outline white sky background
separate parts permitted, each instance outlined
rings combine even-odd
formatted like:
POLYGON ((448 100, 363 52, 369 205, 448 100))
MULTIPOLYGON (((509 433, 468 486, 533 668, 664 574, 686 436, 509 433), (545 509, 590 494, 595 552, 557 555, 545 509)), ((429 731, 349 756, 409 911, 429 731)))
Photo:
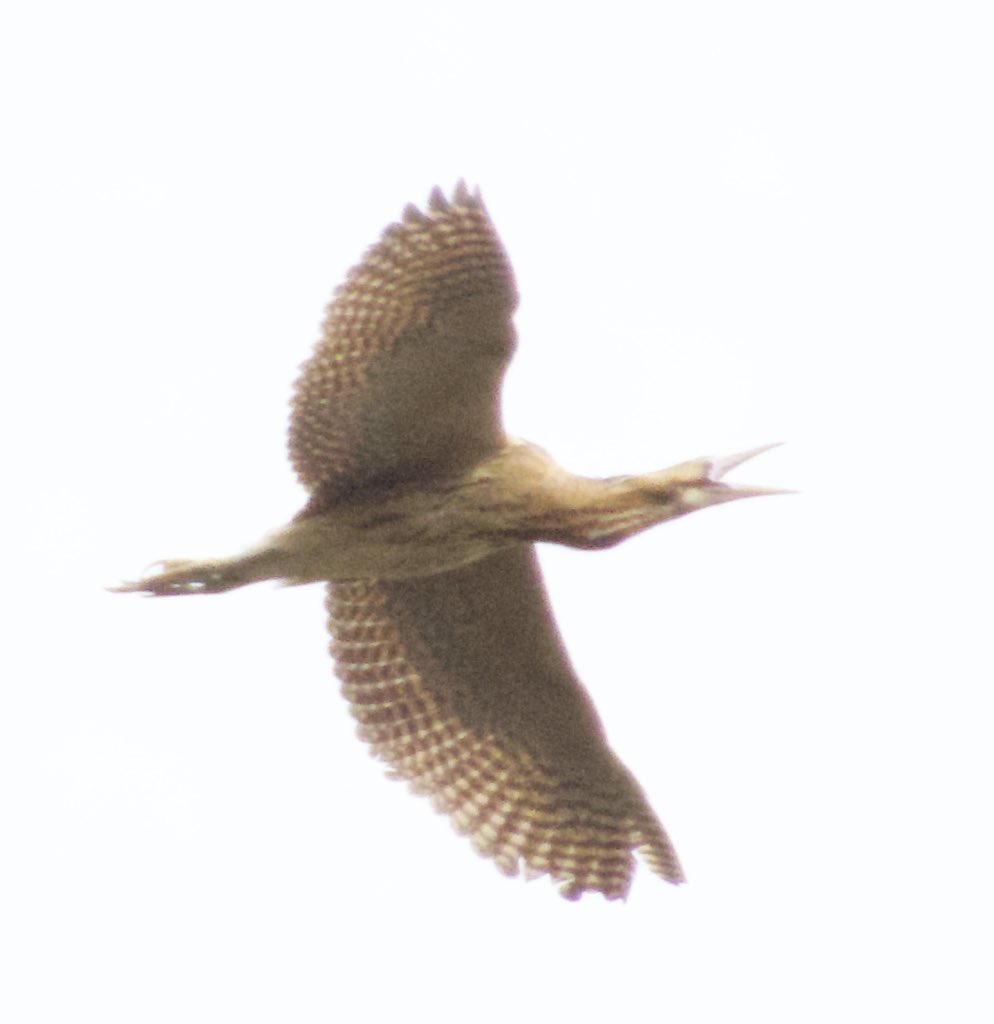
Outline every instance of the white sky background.
POLYGON ((615 1020, 990 1021, 992 1000, 990 541, 993 42, 979 3, 864 3, 356 4, 19 4, 0 32, 4 103, 2 395, 7 617, 0 716, 2 1014, 7 1021, 615 1020), (800 488, 802 495, 733 504, 658 529, 607 553, 541 552, 561 628, 616 748, 640 779, 677 845, 691 882, 677 890, 641 870, 626 904, 562 901, 547 882, 508 882, 364 752, 331 671, 320 588, 257 587, 217 598, 156 602, 101 591, 159 557, 226 553, 288 519, 304 501, 283 454, 287 399, 335 283, 405 205, 461 178, 480 185, 518 274, 520 350, 505 387, 506 424, 578 472, 611 475, 780 440, 789 444, 736 472, 739 480, 800 488))

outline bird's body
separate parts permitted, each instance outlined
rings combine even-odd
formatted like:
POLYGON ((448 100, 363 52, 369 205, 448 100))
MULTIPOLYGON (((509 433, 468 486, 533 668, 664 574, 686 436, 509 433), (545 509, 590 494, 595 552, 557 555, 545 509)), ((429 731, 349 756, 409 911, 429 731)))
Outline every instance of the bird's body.
MULTIPOLYGON (((154 578, 157 593, 184 593, 194 589, 216 592, 267 579, 279 579, 289 584, 366 579, 397 580, 423 577, 463 567, 500 550, 524 543, 548 542, 586 549, 606 548, 654 524, 709 504, 744 496, 741 488, 732 489, 714 479, 708 491, 687 486, 709 471, 713 476, 719 460, 700 460, 656 474, 600 480, 565 473, 539 446, 510 438, 499 452, 457 478, 377 487, 336 500, 317 512, 302 514, 242 555, 213 562, 168 561, 154 578)), ((736 464, 756 452, 733 458, 736 464)))
POLYGON ((330 583, 328 604, 335 660, 362 736, 399 776, 427 794, 508 873, 550 873, 572 898, 589 889, 613 898, 627 893, 637 849, 652 869, 674 883, 683 877, 676 855, 638 785, 607 745, 595 711, 569 663, 548 607, 532 545, 542 541, 584 548, 607 547, 656 523, 714 504, 773 490, 724 484, 722 474, 763 448, 724 459, 704 458, 641 476, 595 480, 566 473, 538 446, 505 437, 500 420, 498 390, 515 342, 510 317, 517 299, 509 266, 481 202, 460 185, 450 203, 436 189, 426 214, 411 207, 351 273, 330 306, 322 339, 298 382, 291 425, 291 456, 311 499, 299 515, 243 555, 215 560, 162 562, 159 572, 118 589, 162 595, 219 592, 264 579, 330 583))

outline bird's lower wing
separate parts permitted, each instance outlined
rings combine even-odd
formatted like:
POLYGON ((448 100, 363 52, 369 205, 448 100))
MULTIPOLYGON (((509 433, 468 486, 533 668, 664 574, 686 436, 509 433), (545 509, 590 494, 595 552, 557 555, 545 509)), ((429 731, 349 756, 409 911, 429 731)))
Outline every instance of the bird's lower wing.
POLYGON ((546 874, 563 883, 561 893, 573 899, 585 891, 599 891, 609 898, 624 898, 630 885, 636 850, 652 870, 674 883, 684 880, 675 852, 634 778, 608 747, 596 712, 570 665, 552 619, 533 547, 525 546, 503 551, 462 569, 415 580, 330 584, 328 606, 336 665, 362 737, 416 792, 427 794, 505 873, 546 874))

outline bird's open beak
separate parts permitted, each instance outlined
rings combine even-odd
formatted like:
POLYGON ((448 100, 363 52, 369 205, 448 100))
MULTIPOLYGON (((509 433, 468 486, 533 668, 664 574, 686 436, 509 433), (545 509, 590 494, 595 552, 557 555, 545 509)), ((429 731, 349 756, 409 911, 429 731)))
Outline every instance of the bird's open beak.
POLYGON ((782 442, 776 442, 722 457, 708 457, 701 460, 709 466, 707 474, 710 483, 730 492, 729 497, 743 497, 798 493, 794 490, 733 483, 726 483, 723 478, 730 471, 748 460, 779 446, 782 442))

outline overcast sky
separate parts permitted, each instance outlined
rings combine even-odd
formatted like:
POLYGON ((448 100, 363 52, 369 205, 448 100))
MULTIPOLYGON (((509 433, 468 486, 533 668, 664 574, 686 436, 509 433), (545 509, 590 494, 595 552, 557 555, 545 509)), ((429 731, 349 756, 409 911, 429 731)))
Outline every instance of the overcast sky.
POLYGON ((9 1022, 419 1020, 873 1021, 906 1019, 990 1022, 992 950, 990 416, 993 44, 980 3, 224 3, 92 3, 21 4, 0 29, 4 116, 2 394, 7 625, 0 690, 0 932, 9 1022), (736 471, 736 479, 802 491, 708 510, 601 553, 541 550, 558 622, 616 749, 640 779, 680 852, 690 883, 675 889, 641 869, 626 903, 561 901, 547 881, 508 881, 370 758, 356 737, 328 656, 321 589, 259 586, 225 596, 161 602, 103 592, 157 558, 228 553, 290 518, 305 500, 284 458, 287 399, 335 284, 405 205, 463 177, 480 187, 518 275, 520 348, 505 387, 505 423, 577 472, 610 476, 781 440, 787 444, 736 471))

